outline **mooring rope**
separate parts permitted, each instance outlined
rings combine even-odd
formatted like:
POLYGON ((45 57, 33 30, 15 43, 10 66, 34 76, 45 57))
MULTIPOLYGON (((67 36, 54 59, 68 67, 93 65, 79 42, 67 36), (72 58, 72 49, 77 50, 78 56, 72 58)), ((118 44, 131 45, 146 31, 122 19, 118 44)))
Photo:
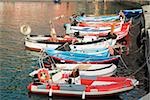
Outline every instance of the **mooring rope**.
POLYGON ((132 52, 129 54, 133 54, 138 53, 141 49, 142 51, 142 49, 144 45, 141 45, 140 48, 134 51, 130 51, 132 52))
POLYGON ((134 24, 133 26, 133 24, 129 27, 132 28, 136 26, 141 23, 141 20, 140 20, 134 24))
POLYGON ((133 72, 129 77, 134 76, 136 74, 145 67, 146 64, 150 59, 147 59, 145 63, 139 68, 135 71, 134 70, 134 74, 133 72))
POLYGON ((126 69, 129 69, 124 61, 121 56, 121 54, 119 57, 126 69))

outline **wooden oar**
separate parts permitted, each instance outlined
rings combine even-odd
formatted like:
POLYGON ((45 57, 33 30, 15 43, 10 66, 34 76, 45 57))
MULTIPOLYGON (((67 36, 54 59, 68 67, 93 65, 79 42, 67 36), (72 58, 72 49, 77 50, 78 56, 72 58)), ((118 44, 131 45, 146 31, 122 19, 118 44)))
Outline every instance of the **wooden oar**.
MULTIPOLYGON (((52 37, 52 41, 55 42, 59 41, 57 39, 57 34, 55 30, 54 25, 51 20, 49 21, 50 27, 50 36, 52 37)), ((63 18, 65 16, 63 15, 59 16, 58 16, 53 19, 53 20, 57 20, 63 18)))

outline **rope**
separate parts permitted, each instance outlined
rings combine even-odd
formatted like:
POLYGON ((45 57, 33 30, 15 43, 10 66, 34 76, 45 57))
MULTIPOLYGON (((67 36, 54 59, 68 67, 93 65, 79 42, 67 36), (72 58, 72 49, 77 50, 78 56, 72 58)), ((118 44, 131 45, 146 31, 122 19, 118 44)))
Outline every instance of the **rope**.
POLYGON ((57 67, 55 62, 53 58, 51 57, 50 56, 51 63, 52 63, 54 68, 56 68, 57 67))
POLYGON ((144 68, 149 59, 142 65, 142 66, 129 76, 129 77, 133 76, 138 73, 138 72, 144 68))
POLYGON ((121 56, 120 54, 119 57, 126 69, 128 69, 128 68, 121 56))
POLYGON ((43 52, 39 58, 40 69, 41 68, 45 67, 44 66, 43 59, 44 59, 43 54, 43 52))
POLYGON ((132 52, 129 54, 134 54, 139 52, 143 47, 145 45, 141 45, 140 48, 134 51, 130 51, 132 52))
POLYGON ((133 23, 130 27, 130 28, 134 27, 141 23, 141 20, 140 20, 135 24, 133 26, 133 23))

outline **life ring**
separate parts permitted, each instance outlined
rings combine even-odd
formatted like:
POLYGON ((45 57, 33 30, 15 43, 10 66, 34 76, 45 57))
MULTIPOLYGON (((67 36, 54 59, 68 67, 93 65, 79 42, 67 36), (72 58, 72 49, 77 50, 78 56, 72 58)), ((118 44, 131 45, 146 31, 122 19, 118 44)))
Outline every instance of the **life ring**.
POLYGON ((29 35, 31 32, 31 27, 28 25, 22 25, 20 28, 20 32, 24 35, 29 35))
POLYGON ((38 73, 38 80, 39 78, 40 82, 44 82, 45 84, 48 80, 49 82, 50 76, 47 69, 41 69, 38 73))

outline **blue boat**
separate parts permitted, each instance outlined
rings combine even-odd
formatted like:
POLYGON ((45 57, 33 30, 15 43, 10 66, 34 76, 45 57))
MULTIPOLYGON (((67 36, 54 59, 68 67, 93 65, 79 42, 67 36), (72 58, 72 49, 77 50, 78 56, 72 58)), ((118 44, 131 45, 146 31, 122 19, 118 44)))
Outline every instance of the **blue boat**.
MULTIPOLYGON (((103 22, 120 20, 120 15, 118 15, 120 14, 116 15, 102 16, 96 16, 92 17, 94 16, 90 17, 92 16, 87 17, 83 16, 78 16, 74 19, 78 22, 103 22)), ((128 19, 132 17, 136 18, 140 16, 142 14, 143 10, 141 9, 135 9, 131 10, 121 10, 124 14, 127 19, 128 17, 128 19)))
POLYGON ((116 16, 103 16, 91 17, 77 16, 76 21, 79 22, 97 22, 108 21, 112 21, 119 20, 119 16, 118 15, 116 16))
POLYGON ((124 10, 122 11, 126 17, 126 18, 130 19, 129 18, 133 17, 134 18, 138 18, 143 12, 143 10, 141 9, 134 9, 132 10, 124 10))

